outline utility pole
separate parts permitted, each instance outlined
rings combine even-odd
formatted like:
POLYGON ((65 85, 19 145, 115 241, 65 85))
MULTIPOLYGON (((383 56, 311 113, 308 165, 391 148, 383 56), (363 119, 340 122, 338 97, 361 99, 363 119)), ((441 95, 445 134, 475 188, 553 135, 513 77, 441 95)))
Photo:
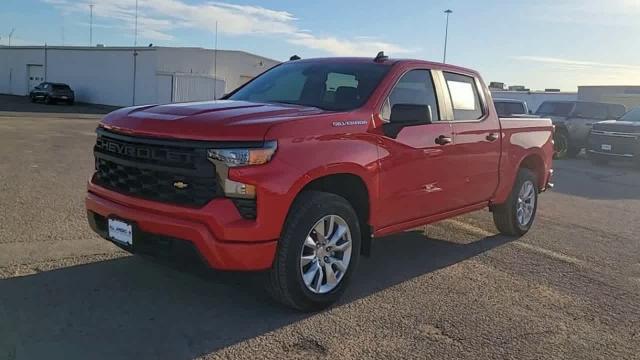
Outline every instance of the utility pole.
POLYGON ((15 30, 15 28, 12 28, 12 29, 8 36, 8 46, 11 47, 11 40, 15 30))
POLYGON ((214 100, 217 100, 217 58, 218 38, 218 21, 216 21, 215 26, 215 31, 214 52, 214 100))
POLYGON ((454 12, 453 11, 449 9, 448 9, 443 12, 446 14, 446 20, 445 37, 444 48, 443 63, 446 63, 447 49, 448 36, 449 18, 450 14, 454 12))
POLYGON ((95 5, 92 3, 89 4, 90 12, 90 37, 89 45, 91 48, 93 41, 93 9, 95 5))

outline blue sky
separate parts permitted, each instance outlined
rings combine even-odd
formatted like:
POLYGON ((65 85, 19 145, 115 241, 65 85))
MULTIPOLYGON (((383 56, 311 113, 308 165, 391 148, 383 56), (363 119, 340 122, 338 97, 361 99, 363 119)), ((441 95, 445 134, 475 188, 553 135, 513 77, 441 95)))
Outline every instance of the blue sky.
MULTIPOLYGON (((442 10, 449 8, 454 11, 450 20, 448 62, 480 70, 487 82, 494 81, 525 85, 533 89, 556 88, 575 90, 578 85, 640 84, 640 6, 640 0, 484 0, 416 0, 394 1, 383 0, 317 1, 269 0, 264 1, 154 0, 139 0, 139 45, 213 47, 215 21, 219 23, 219 48, 244 50, 284 61, 293 53, 305 57, 353 55, 373 57, 379 49, 394 57, 406 57, 442 61, 445 18, 442 10)), ((1 0, 0 5, 0 44, 7 44, 9 31, 15 27, 11 45, 51 44, 87 45, 89 41, 89 0, 1 0)), ((109 45, 133 45, 133 18, 135 0, 91 0, 94 4, 94 43, 109 45)))

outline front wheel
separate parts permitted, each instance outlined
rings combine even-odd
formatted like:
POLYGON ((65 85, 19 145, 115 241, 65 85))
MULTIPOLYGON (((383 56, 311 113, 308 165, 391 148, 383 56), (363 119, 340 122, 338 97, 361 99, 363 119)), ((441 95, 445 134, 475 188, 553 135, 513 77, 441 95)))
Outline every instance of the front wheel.
POLYGON ((558 130, 554 135, 554 159, 564 159, 567 155, 569 148, 569 138, 566 132, 562 130, 558 130))
POLYGON ((537 179, 534 173, 528 169, 520 169, 515 183, 510 195, 504 204, 496 205, 493 209, 493 216, 495 225, 501 234, 513 236, 521 236, 527 233, 530 229, 534 221, 537 210, 538 198, 538 190, 537 179))
POLYGON ((275 261, 269 273, 268 290, 277 301, 296 309, 304 311, 318 311, 335 303, 346 289, 350 277, 359 259, 361 236, 357 215, 348 201, 341 197, 333 194, 314 191, 308 191, 302 193, 294 203, 288 217, 279 243, 275 261))

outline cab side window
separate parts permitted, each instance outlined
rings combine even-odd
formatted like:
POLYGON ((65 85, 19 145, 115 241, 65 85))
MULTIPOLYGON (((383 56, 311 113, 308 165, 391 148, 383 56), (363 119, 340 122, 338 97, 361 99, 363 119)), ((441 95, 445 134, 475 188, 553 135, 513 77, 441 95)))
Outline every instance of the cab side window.
POLYGON ((405 105, 415 105, 428 106, 431 112, 431 117, 432 121, 437 121, 440 119, 433 79, 429 70, 411 70, 402 76, 386 100, 381 111, 381 117, 386 121, 390 121, 391 117, 391 111, 394 105, 402 104, 405 105))
POLYGON ((608 110, 607 105, 603 104, 583 102, 585 103, 578 103, 574 112, 572 116, 579 118, 593 119, 602 120, 606 120, 608 116, 608 110))
POLYGON ((477 87, 473 77, 453 73, 445 72, 444 75, 450 95, 454 113, 454 120, 460 121, 463 120, 477 120, 483 117, 484 113, 477 87))

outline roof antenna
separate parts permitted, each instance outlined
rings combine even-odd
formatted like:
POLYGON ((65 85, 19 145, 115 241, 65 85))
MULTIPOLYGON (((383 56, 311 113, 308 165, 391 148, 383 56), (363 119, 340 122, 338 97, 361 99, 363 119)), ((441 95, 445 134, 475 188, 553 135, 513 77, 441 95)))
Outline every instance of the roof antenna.
POLYGON ((375 62, 383 62, 389 59, 389 57, 384 54, 384 51, 380 51, 376 56, 374 59, 375 62))
POLYGON ((302 58, 297 55, 292 55, 294 56, 291 56, 289 60, 292 61, 300 60, 302 58))

